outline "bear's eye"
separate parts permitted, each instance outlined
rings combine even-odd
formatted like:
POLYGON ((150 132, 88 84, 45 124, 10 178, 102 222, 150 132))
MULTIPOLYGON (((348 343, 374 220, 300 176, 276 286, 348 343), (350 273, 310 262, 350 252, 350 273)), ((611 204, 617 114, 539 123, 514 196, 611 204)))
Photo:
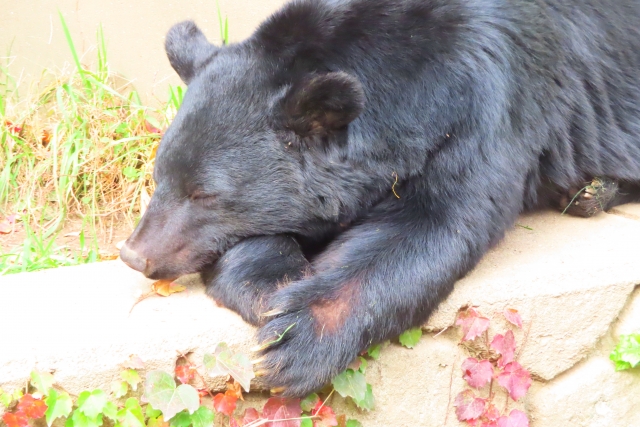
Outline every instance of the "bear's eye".
POLYGON ((202 191, 196 191, 191 194, 190 199, 195 202, 199 203, 205 206, 210 206, 216 200, 217 196, 217 195, 213 194, 209 194, 202 191))

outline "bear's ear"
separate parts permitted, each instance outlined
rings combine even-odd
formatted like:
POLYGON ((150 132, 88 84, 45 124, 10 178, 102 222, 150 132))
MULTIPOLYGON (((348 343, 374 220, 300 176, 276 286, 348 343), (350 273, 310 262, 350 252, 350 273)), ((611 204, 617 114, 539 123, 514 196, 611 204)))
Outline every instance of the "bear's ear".
POLYGON ((209 43, 204 35, 193 21, 184 21, 173 26, 167 34, 165 41, 165 49, 171 65, 183 81, 187 86, 197 73, 200 67, 218 49, 209 43))
POLYGON ((285 126, 303 136, 314 134, 325 134, 331 131, 343 128, 357 118, 364 108, 365 98, 362 86, 358 79, 344 72, 331 72, 322 74, 314 74, 306 77, 293 85, 283 100, 283 109, 285 126))

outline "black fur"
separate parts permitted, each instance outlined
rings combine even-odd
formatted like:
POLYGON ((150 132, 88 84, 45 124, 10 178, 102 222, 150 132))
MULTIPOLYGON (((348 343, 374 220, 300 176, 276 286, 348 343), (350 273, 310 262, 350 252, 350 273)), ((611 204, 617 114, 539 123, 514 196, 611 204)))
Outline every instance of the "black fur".
POLYGON ((637 199, 640 178, 640 2, 624 0, 301 0, 292 2, 266 21, 248 41, 218 49, 206 44, 192 23, 179 24, 170 31, 169 58, 189 87, 182 107, 158 149, 155 172, 157 188, 147 211, 128 243, 122 259, 154 279, 213 269, 216 274, 205 274, 211 293, 255 324, 264 302, 273 316, 259 331, 260 342, 272 342, 285 331, 283 338, 265 349, 261 366, 267 382, 293 396, 302 396, 329 381, 363 349, 422 323, 452 288, 506 232, 523 210, 559 204, 566 196, 600 176, 630 190, 624 200, 637 199), (287 238, 294 235, 312 266, 306 275, 301 253, 292 247, 293 261, 268 270, 264 265, 281 261, 275 251, 287 238), (220 255, 232 261, 212 266, 220 255), (293 282, 278 287, 287 275, 293 282), (250 281, 249 292, 240 291, 250 281))

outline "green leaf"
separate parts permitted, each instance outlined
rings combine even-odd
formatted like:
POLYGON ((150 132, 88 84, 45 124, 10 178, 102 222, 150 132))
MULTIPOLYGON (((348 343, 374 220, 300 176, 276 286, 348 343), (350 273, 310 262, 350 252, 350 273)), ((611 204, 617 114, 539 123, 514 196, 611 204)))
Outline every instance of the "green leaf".
POLYGON ((372 346, 367 350, 367 354, 373 359, 376 360, 379 358, 382 344, 380 343, 372 346))
POLYGON ((406 347, 411 349, 415 347, 419 341, 422 335, 422 330, 419 326, 408 330, 404 332, 399 336, 399 340, 402 345, 406 347))
POLYGON ((335 389, 341 396, 353 398, 356 402, 364 400, 367 388, 367 385, 365 377, 361 372, 348 369, 336 377, 335 377, 332 383, 335 389))
POLYGON ((346 423, 346 427, 363 427, 361 423, 357 420, 348 420, 346 423))
POLYGON ((116 405, 112 402, 107 402, 103 410, 103 414, 110 419, 114 421, 117 421, 117 416, 118 410, 116 405))
POLYGON ((365 374, 368 366, 368 364, 367 360, 363 357, 359 357, 360 361, 360 365, 358 369, 362 374, 365 374))
POLYGON ((91 392, 85 391, 80 394, 76 403, 77 410, 80 411, 89 418, 92 419, 102 413, 107 403, 107 394, 103 391, 98 389, 91 392))
POLYGON ((114 427, 145 427, 144 417, 141 406, 136 398, 130 398, 125 402, 125 406, 119 411, 117 415, 118 421, 114 427))
POLYGON ((49 391, 52 387, 54 382, 54 379, 52 374, 48 372, 42 372, 32 371, 30 376, 31 378, 31 385, 36 388, 38 392, 45 396, 48 395, 49 391))
POLYGON ((145 416, 148 418, 156 418, 162 415, 162 411, 153 408, 151 404, 147 404, 145 410, 145 416))
POLYGON ((67 419, 65 426, 68 427, 97 427, 101 426, 103 422, 102 418, 102 414, 99 414, 95 417, 89 417, 78 409, 76 409, 73 413, 71 417, 67 419))
POLYGON ((191 420, 194 427, 212 427, 214 422, 215 416, 214 412, 204 406, 199 407, 191 416, 191 420))
POLYGON ((144 399, 154 407, 162 411, 165 420, 168 421, 172 418, 179 412, 185 409, 192 413, 198 409, 199 405, 199 397, 195 388, 187 384, 183 384, 177 387, 175 381, 172 376, 165 372, 161 371, 152 371, 147 376, 145 384, 144 399))
POLYGON ((164 419, 161 414, 160 416, 156 417, 152 417, 148 419, 147 423, 147 427, 159 427, 165 424, 164 419))
POLYGON ((311 418, 303 418, 300 423, 300 427, 313 427, 313 422, 311 418))
POLYGON ((171 419, 170 425, 172 427, 188 427, 191 425, 192 421, 191 416, 189 413, 183 411, 178 413, 171 419))
POLYGON ((375 406, 375 402, 372 390, 371 384, 366 384, 366 390, 364 398, 360 400, 355 398, 353 398, 354 401, 359 408, 371 411, 375 406))
POLYGON ((11 394, 4 392, 1 388, 0 390, 0 404, 4 406, 6 408, 8 408, 12 401, 13 400, 11 394))
POLYGON ((127 382, 123 381, 114 381, 111 385, 111 392, 115 398, 119 398, 123 397, 127 394, 129 390, 129 386, 127 382))
POLYGON ((138 373, 135 369, 128 369, 121 372, 121 376, 124 381, 128 384, 130 385, 131 389, 135 391, 137 390, 137 386, 141 381, 141 379, 138 373))
POLYGON ((67 417, 71 412, 73 404, 72 405, 72 400, 68 393, 64 392, 59 394, 54 388, 50 388, 48 397, 44 400, 48 408, 45 414, 46 423, 49 427, 52 425, 53 421, 60 417, 67 417))
POLYGON ((616 371, 630 369, 640 365, 640 334, 630 334, 628 335, 621 335, 619 343, 610 355, 610 359, 615 363, 615 367, 616 371))
POLYGON ((216 347, 213 354, 204 354, 204 365, 211 377, 231 375, 248 393, 251 379, 255 378, 252 365, 249 359, 246 355, 239 353, 235 353, 229 349, 226 343, 219 343, 216 347))
POLYGON ((312 393, 301 401, 300 404, 301 409, 306 412, 311 412, 311 411, 316 405, 319 400, 320 400, 318 395, 316 393, 312 393))

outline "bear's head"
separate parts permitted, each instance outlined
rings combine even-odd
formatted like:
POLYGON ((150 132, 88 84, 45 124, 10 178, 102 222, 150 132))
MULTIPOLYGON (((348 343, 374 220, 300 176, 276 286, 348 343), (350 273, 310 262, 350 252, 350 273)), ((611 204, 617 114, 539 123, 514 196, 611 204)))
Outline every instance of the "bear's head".
POLYGON ((212 46, 193 22, 182 22, 168 32, 165 45, 170 64, 188 86, 182 105, 160 144, 155 161, 154 176, 156 189, 140 222, 121 250, 121 259, 131 267, 154 279, 171 278, 198 271, 240 240, 249 236, 306 232, 318 221, 336 221, 344 208, 358 202, 349 193, 349 186, 359 179, 346 160, 348 125, 359 116, 364 107, 364 93, 358 79, 349 74, 320 67, 300 66, 293 56, 283 57, 265 52, 259 38, 253 38, 241 44, 222 47, 212 46))

